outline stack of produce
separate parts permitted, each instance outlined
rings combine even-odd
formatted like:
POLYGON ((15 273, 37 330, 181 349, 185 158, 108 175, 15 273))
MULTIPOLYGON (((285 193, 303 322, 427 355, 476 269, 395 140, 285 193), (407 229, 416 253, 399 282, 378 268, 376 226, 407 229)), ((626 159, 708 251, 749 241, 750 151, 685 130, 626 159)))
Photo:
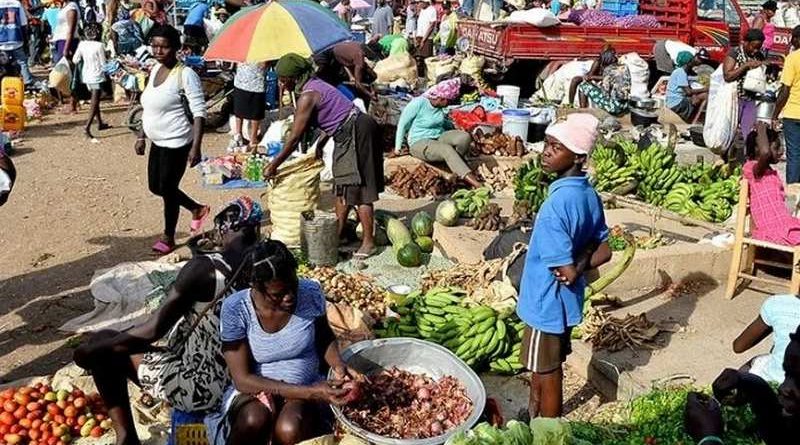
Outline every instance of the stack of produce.
POLYGON ((412 219, 411 224, 412 230, 410 231, 398 218, 389 218, 386 222, 386 232, 390 242, 395 252, 398 263, 405 267, 418 267, 422 262, 422 253, 428 254, 432 252, 434 245, 432 237, 433 233, 433 219, 427 212, 421 211, 416 214, 412 219))
POLYGON ((599 192, 610 191, 615 194, 624 195, 629 193, 636 189, 638 182, 636 179, 636 165, 626 165, 626 156, 623 150, 618 146, 611 146, 599 145, 592 153, 592 159, 594 167, 594 187, 599 192))
POLYGON ((487 306, 476 306, 468 308, 462 304, 465 294, 462 290, 445 287, 435 287, 423 294, 418 291, 414 292, 393 309, 401 316, 385 320, 383 329, 375 330, 376 335, 383 337, 405 336, 420 338, 440 344, 446 347, 471 367, 479 368, 488 365, 495 371, 513 373, 522 369, 519 358, 521 335, 524 325, 512 315, 501 314, 487 306))
POLYGON ((476 230, 483 231, 496 231, 500 230, 505 226, 500 215, 500 208, 498 204, 494 203, 490 203, 477 212, 473 218, 468 224, 468 225, 476 230))
POLYGON ((549 184, 555 179, 555 175, 547 173, 542 169, 539 157, 535 157, 526 164, 520 167, 514 179, 514 196, 516 201, 526 201, 529 205, 529 211, 533 213, 537 212, 547 196, 549 184))
POLYGON ((638 194, 642 199, 651 204, 662 206, 666 196, 675 184, 681 181, 682 177, 682 172, 675 161, 675 153, 664 149, 656 144, 654 144, 644 150, 640 151, 637 159, 634 164, 638 172, 640 179, 637 189, 638 194))
POLYGON ((48 385, 41 383, 37 385, 6 389, 0 393, 0 405, 2 409, 0 416, 0 443, 11 445, 24 444, 53 444, 64 445, 79 437, 89 437, 98 438, 104 435, 111 427, 111 420, 107 418, 106 410, 98 394, 87 395, 77 388, 71 391, 65 389, 55 390, 48 385))
POLYGON ((488 188, 482 187, 475 189, 461 189, 452 194, 451 198, 455 203, 460 215, 466 217, 472 217, 479 213, 489 202, 491 196, 491 192, 488 188))
POLYGON ((682 215, 705 221, 721 222, 726 220, 731 216, 733 206, 738 203, 740 172, 738 168, 731 171, 728 165, 714 166, 700 162, 684 169, 684 177, 686 182, 676 184, 666 197, 665 202, 665 208, 682 215))
POLYGON ((473 156, 486 155, 522 157, 525 153, 525 149, 524 144, 521 138, 504 134, 499 129, 491 133, 485 133, 479 128, 475 133, 474 139, 475 141, 472 152, 473 156))
POLYGON ((439 436, 459 426, 472 414, 473 404, 461 382, 452 376, 443 376, 436 380, 424 374, 413 374, 407 371, 392 368, 370 376, 368 381, 360 384, 360 397, 341 408, 344 416, 362 428, 378 435, 396 439, 421 439, 439 436))
POLYGON ((505 189, 512 187, 516 169, 509 165, 499 165, 491 168, 484 164, 480 164, 476 170, 477 175, 488 188, 495 192, 499 192, 505 189))
POLYGON ((389 177, 389 185, 396 193, 405 198, 410 199, 414 199, 429 196, 439 196, 449 194, 454 188, 454 183, 441 175, 438 171, 425 164, 421 164, 412 171, 410 171, 404 167, 398 167, 389 177))
POLYGON ((319 281, 325 293, 327 299, 335 303, 343 302, 366 313, 374 320, 380 320, 385 315, 385 291, 377 285, 371 277, 360 274, 344 274, 331 267, 319 267, 299 272, 305 277, 319 281))

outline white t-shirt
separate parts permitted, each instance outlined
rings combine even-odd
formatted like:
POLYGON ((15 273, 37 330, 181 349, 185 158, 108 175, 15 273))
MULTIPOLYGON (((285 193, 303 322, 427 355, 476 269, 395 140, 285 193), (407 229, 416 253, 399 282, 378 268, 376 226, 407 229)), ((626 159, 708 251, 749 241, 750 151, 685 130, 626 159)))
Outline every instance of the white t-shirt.
MULTIPOLYGON (((421 11, 417 20, 416 36, 424 38, 428 31, 430 27, 434 26, 437 21, 437 12, 435 7, 429 6, 421 11)), ((433 33, 430 34, 433 36, 433 33)))
POLYGON ((104 46, 102 42, 82 40, 79 44, 73 57, 73 63, 77 64, 83 61, 83 65, 81 73, 83 84, 97 84, 102 83, 105 79, 105 74, 103 69, 105 65, 106 61, 104 46))
POLYGON ((20 40, 13 39, 8 41, 0 42, 0 50, 7 51, 11 51, 22 47, 23 45, 21 29, 13 29, 17 27, 16 19, 19 18, 19 27, 24 27, 28 26, 27 15, 21 4, 18 0, 0 0, 0 8, 4 9, 6 14, 4 27, 6 28, 6 33, 11 34, 15 31, 19 32, 18 36, 20 40))
POLYGON ((57 16, 56 28, 53 32, 53 41, 67 40, 69 33, 69 24, 67 15, 69 11, 74 11, 76 15, 76 23, 73 34, 73 38, 77 37, 78 29, 78 23, 80 20, 80 13, 78 5, 74 2, 70 2, 60 9, 57 16))
MULTIPOLYGON (((185 113, 180 97, 180 86, 178 80, 178 69, 173 69, 162 84, 158 86, 154 85, 156 74, 162 65, 157 63, 151 71, 147 86, 141 96, 141 104, 143 108, 142 119, 143 130, 148 139, 160 147, 173 148, 180 148, 192 143, 192 126, 185 113)), ((194 117, 207 117, 205 100, 200 79, 194 71, 187 67, 181 68, 183 89, 194 117)))

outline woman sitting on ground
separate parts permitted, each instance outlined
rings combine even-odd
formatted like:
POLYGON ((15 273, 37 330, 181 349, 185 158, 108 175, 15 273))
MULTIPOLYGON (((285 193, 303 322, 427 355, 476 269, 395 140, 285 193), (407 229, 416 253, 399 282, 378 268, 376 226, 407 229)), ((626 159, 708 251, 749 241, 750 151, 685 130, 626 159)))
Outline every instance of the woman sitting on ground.
POLYGON ((226 389, 221 409, 205 418, 209 441, 212 445, 235 444, 294 444, 325 433, 329 412, 327 404, 341 404, 348 390, 335 387, 324 378, 325 368, 330 367, 338 378, 357 377, 355 373, 347 368, 340 356, 336 340, 327 320, 325 298, 318 282, 297 278, 297 261, 281 241, 270 240, 257 245, 248 256, 244 273, 252 286, 229 297, 223 303, 221 319, 221 335, 225 359, 233 384, 226 389))
POLYGON ((784 183, 778 173, 771 165, 778 163, 782 154, 782 148, 779 139, 779 134, 762 122, 756 124, 756 130, 749 134, 746 141, 746 147, 749 160, 744 164, 743 175, 749 185, 749 206, 753 224, 751 229, 753 238, 780 244, 793 246, 800 245, 800 219, 792 216, 786 205, 784 187, 784 183))
POLYGON ((74 358, 77 365, 90 371, 113 421, 117 445, 139 444, 131 411, 127 386, 129 378, 153 398, 164 401, 174 408, 186 412, 204 412, 217 407, 228 380, 228 373, 224 366, 219 335, 219 314, 222 298, 229 290, 242 288, 233 272, 239 269, 246 251, 258 241, 260 224, 263 214, 260 205, 247 197, 241 197, 230 204, 215 217, 215 231, 222 243, 222 250, 219 254, 197 255, 183 266, 167 296, 158 309, 142 324, 121 332, 107 330, 98 332, 75 351, 74 358), (162 339, 167 340, 165 349, 154 346, 162 339))
POLYGON ((581 108, 588 108, 589 100, 597 107, 615 116, 619 116, 628 111, 628 102, 631 86, 631 76, 627 66, 618 62, 616 51, 613 47, 606 46, 600 55, 599 59, 593 66, 589 74, 582 78, 575 78, 570 88, 569 103, 574 103, 576 84, 581 108))
POLYGON ((455 78, 443 81, 426 91, 423 95, 412 100, 402 111, 397 128, 395 140, 395 154, 401 154, 404 140, 408 134, 407 142, 412 156, 427 162, 445 162, 451 171, 473 187, 481 187, 481 183, 463 159, 468 153, 472 140, 471 134, 463 131, 454 130, 445 110, 448 104, 459 96, 461 88, 461 78, 455 78))
POLYGON ((698 110, 698 108, 708 96, 708 88, 696 89, 692 89, 689 79, 689 75, 701 62, 699 58, 687 51, 683 51, 678 54, 675 62, 676 66, 669 78, 665 103, 673 112, 677 114, 686 122, 690 122, 698 110))

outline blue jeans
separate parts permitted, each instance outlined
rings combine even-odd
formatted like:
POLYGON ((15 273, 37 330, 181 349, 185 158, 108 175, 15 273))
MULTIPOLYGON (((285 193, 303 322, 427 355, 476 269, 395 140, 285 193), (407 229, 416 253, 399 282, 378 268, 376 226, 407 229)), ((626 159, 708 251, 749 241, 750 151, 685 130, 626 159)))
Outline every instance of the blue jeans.
POLYGON ((28 64, 28 57, 24 49, 21 47, 13 50, 8 51, 13 58, 19 65, 21 74, 25 85, 29 85, 33 83, 34 79, 30 71, 28 64))
POLYGON ((787 161, 786 170, 786 184, 796 183, 800 183, 800 120, 783 118, 782 122, 783 126, 783 133, 786 145, 786 157, 787 161))

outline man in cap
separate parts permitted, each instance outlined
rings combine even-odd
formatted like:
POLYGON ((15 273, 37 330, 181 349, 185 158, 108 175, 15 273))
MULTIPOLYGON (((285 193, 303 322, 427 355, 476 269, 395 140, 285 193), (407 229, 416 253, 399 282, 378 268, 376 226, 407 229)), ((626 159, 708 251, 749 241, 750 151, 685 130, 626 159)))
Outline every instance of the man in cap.
POLYGON ((549 195, 537 214, 522 276, 517 314, 528 326, 524 331, 520 356, 521 364, 532 371, 529 405, 530 417, 558 417, 562 415, 563 395, 562 391, 563 375, 562 365, 570 351, 571 330, 582 321, 583 296, 586 285, 584 273, 609 261, 611 252, 607 242, 608 232, 601 200, 585 176, 584 166, 597 136, 598 121, 592 114, 570 114, 565 121, 556 123, 547 128, 542 164, 545 171, 556 174, 558 178, 549 186, 549 195))

